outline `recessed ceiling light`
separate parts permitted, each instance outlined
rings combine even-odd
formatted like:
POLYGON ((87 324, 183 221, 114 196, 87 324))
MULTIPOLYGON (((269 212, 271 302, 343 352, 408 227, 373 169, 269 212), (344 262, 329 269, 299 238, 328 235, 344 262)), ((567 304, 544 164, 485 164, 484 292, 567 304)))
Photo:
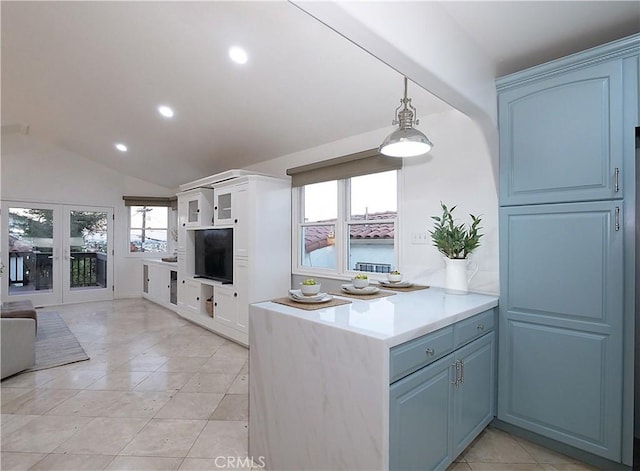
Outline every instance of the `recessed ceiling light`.
POLYGON ((116 143, 118 144, 115 144, 116 149, 120 151, 121 152, 126 152, 128 149, 126 145, 121 143, 116 143))
POLYGON ((229 57, 235 62, 239 64, 243 64, 247 63, 248 59, 248 56, 246 51, 240 47, 234 46, 229 49, 229 57))
POLYGON ((174 112, 171 107, 164 105, 162 105, 158 107, 158 112, 163 116, 167 118, 170 118, 174 116, 174 112))

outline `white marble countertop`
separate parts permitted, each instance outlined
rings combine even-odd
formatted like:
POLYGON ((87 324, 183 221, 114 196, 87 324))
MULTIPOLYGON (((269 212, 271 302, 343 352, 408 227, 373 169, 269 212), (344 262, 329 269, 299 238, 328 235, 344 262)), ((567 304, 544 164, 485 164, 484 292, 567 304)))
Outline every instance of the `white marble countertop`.
POLYGON ((370 300, 363 300, 348 298, 353 303, 344 305, 308 311, 270 302, 256 303, 258 307, 282 314, 332 326, 339 329, 381 340, 390 348, 495 307, 498 303, 498 296, 470 293, 466 295, 447 295, 442 288, 430 288, 424 290, 409 292, 399 292, 392 296, 370 300))
POLYGON ((151 263, 155 264, 160 265, 177 268, 178 265, 177 262, 168 262, 164 261, 161 259, 141 259, 142 263, 145 264, 151 263))

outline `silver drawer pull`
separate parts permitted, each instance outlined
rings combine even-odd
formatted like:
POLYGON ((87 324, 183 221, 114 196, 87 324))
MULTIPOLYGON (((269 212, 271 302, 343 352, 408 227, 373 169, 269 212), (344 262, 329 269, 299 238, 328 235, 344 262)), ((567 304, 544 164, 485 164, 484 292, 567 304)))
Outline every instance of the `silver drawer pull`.
POLYGON ((484 324, 478 324, 477 326, 477 330, 482 331, 486 328, 485 327, 484 324))
POLYGON ((435 354, 435 350, 431 348, 427 348, 426 350, 426 354, 432 356, 436 355, 435 354))

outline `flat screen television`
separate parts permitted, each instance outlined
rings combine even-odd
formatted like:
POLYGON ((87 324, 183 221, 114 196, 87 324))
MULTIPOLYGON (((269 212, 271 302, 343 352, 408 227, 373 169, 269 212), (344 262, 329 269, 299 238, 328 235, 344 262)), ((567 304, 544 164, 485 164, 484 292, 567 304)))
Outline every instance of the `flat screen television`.
POLYGON ((214 229, 195 230, 195 274, 196 276, 231 284, 233 283, 233 228, 228 228, 214 229))

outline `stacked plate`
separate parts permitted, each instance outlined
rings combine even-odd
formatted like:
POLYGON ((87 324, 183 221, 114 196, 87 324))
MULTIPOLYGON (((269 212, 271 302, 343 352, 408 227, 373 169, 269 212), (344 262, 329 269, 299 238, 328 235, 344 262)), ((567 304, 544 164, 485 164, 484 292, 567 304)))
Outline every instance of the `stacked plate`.
POLYGON ((370 285, 363 288, 357 288, 352 284, 342 284, 341 286, 342 290, 348 293, 352 294, 367 295, 374 294, 379 292, 379 288, 375 286, 370 285))
POLYGON ((381 280, 380 279, 379 284, 384 287, 399 288, 407 288, 413 286, 413 283, 408 281, 393 282, 385 280, 381 280))
POLYGON ((308 296, 303 294, 300 290, 293 290, 293 289, 289 291, 289 298, 294 301, 302 303, 307 303, 311 304, 329 302, 332 298, 333 300, 332 296, 321 292, 315 295, 308 296))

